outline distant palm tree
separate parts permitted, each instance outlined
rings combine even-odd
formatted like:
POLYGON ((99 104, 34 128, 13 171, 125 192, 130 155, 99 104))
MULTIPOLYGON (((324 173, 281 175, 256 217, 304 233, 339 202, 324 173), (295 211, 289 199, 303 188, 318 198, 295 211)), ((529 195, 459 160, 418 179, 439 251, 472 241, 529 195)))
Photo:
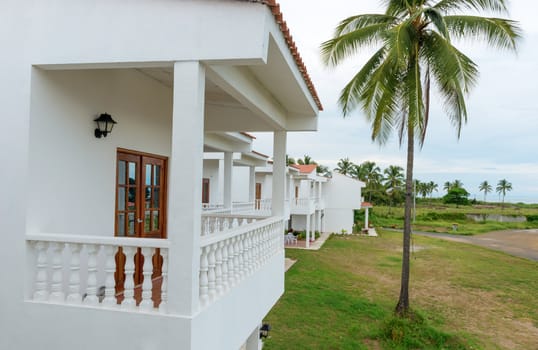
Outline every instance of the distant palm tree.
POLYGON ((432 181, 431 181, 427 183, 428 194, 430 195, 430 199, 431 198, 434 191, 437 192, 438 192, 438 184, 432 181))
POLYGON ((322 175, 322 176, 326 176, 328 177, 332 176, 332 174, 328 167, 328 166, 318 164, 316 168, 316 173, 322 175))
POLYGON ((464 184, 462 184, 464 183, 460 180, 457 179, 452 182, 452 184, 451 189, 458 188, 463 189, 464 184))
POLYGON ((287 154, 286 157, 286 163, 288 166, 291 165, 296 164, 296 162, 294 158, 290 157, 287 154))
POLYGON ((461 127, 467 120, 465 96, 475 84, 478 76, 477 65, 453 45, 453 39, 477 39, 485 42, 496 48, 515 50, 520 31, 516 22, 500 18, 488 18, 475 15, 459 15, 464 10, 480 11, 507 14, 506 0, 383 0, 386 7, 385 13, 357 15, 345 19, 337 26, 333 38, 323 43, 321 49, 325 64, 335 66, 365 48, 376 47, 376 51, 344 88, 340 95, 339 102, 344 116, 361 107, 371 127, 371 138, 382 144, 386 143, 393 131, 397 132, 401 145, 405 138, 407 142, 406 188, 404 223, 401 289, 396 311, 401 316, 409 313, 409 274, 413 172, 415 141, 423 145, 429 120, 431 82, 439 89, 439 96, 445 107, 446 113, 460 136, 461 127))
POLYGON ((351 170, 350 168, 349 174, 351 177, 359 180, 365 182, 364 169, 360 166, 362 165, 353 164, 351 170))
POLYGON ((420 181, 421 180, 415 180, 415 185, 414 185, 416 193, 421 195, 424 200, 428 194, 428 184, 420 181))
POLYGON ((363 178, 362 181, 365 181, 366 184, 365 193, 368 193, 368 201, 371 201, 372 193, 377 190, 380 186, 381 181, 382 177, 381 173, 381 169, 377 166, 375 162, 371 161, 366 161, 360 164, 363 178))
POLYGON ((403 173, 403 168, 399 166, 391 165, 388 168, 384 169, 384 177, 382 181, 390 200, 389 207, 391 207, 394 202, 396 197, 400 194, 404 186, 405 180, 403 173))
POLYGON ((504 208, 504 201, 506 193, 512 190, 512 184, 505 179, 503 179, 499 181, 496 188, 496 192, 500 194, 498 195, 502 195, 502 208, 504 208))
POLYGON ((452 188, 452 183, 450 181, 446 181, 443 186, 443 189, 448 193, 452 188))
POLYGON ((304 155, 303 159, 299 158, 298 160, 297 158, 297 164, 303 165, 316 164, 316 163, 310 156, 306 155, 304 155))
POLYGON ((397 190, 402 188, 405 180, 403 172, 404 169, 400 166, 390 165, 388 168, 384 169, 384 176, 383 183, 388 190, 397 190))
POLYGON ((343 175, 347 175, 351 172, 353 171, 353 166, 354 164, 348 159, 350 158, 341 158, 337 164, 337 168, 333 169, 343 175))
POLYGON ((483 191, 484 193, 484 202, 486 202, 486 198, 487 194, 488 193, 492 192, 492 186, 487 182, 489 181, 483 181, 479 186, 479 191, 483 191))

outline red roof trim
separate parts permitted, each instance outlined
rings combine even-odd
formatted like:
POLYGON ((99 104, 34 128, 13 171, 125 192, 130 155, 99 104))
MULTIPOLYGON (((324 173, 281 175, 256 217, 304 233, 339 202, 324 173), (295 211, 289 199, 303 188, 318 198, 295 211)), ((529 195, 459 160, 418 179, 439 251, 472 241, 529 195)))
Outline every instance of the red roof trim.
POLYGON ((254 154, 261 156, 265 158, 269 158, 269 156, 253 150, 251 152, 254 154))
POLYGON ((240 134, 241 134, 252 139, 256 139, 256 137, 246 132, 240 132, 240 134))
POLYGON ((280 5, 274 0, 241 0, 244 1, 255 2, 264 4, 269 7, 282 33, 291 53, 307 87, 319 110, 322 111, 323 107, 313 83, 309 75, 306 67, 299 53, 286 22, 283 18, 283 15, 280 9, 280 5))

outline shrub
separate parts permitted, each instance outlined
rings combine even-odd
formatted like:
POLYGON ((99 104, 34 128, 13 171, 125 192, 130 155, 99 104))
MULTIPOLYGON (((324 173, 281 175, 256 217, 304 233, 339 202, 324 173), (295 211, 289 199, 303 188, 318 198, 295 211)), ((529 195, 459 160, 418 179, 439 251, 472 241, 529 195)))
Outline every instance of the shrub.
POLYGON ((528 222, 534 222, 538 221, 538 215, 526 215, 526 218, 528 222))

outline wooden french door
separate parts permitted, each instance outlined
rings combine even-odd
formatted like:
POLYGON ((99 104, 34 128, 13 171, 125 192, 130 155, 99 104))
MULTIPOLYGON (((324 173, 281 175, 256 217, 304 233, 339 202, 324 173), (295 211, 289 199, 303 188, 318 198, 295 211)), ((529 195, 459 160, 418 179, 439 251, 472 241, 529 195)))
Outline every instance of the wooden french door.
POLYGON ((205 204, 209 204, 210 198, 210 179, 208 178, 203 178, 202 181, 202 203, 205 204))
POLYGON ((165 219, 166 163, 166 159, 152 156, 118 151, 117 157, 116 208, 116 236, 158 238, 166 238, 165 219))
MULTIPOLYGON (((118 150, 117 155, 116 195, 115 218, 115 236, 122 237, 157 238, 166 238, 165 218, 166 212, 166 158, 147 154, 124 150, 118 150)), ((160 301, 160 294, 162 258, 158 250, 152 258, 154 270, 152 275, 154 302, 157 306, 160 301)), ((116 290, 118 302, 123 299, 123 294, 125 278, 124 268, 125 264, 125 256, 120 248, 116 256, 116 290)), ((143 281, 142 267, 145 260, 139 248, 135 258, 135 297, 138 303, 141 299, 141 285, 143 281)))
POLYGON ((262 184, 260 183, 256 183, 255 188, 255 209, 259 210, 261 207, 262 186, 262 184))

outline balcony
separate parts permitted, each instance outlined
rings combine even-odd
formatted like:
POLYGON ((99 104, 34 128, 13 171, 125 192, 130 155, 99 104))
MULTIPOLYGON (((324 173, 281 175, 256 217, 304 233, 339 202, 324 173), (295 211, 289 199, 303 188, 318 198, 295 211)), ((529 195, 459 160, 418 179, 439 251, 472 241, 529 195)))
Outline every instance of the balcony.
POLYGON ((316 200, 313 198, 295 198, 290 200, 290 211, 292 215, 306 215, 313 214, 316 208, 316 200))
MULTIPOLYGON (((253 320, 257 322, 262 319, 283 292, 283 221, 276 217, 224 217, 217 226, 211 226, 211 217, 205 216, 202 222, 206 222, 207 231, 203 232, 199 242, 199 267, 192 274, 198 296, 197 307, 193 315, 180 315, 167 305, 187 296, 169 292, 168 285, 185 283, 174 274, 170 274, 173 258, 170 241, 163 239, 85 236, 52 234, 30 234, 26 236, 28 288, 26 294, 27 307, 41 310, 35 322, 77 314, 71 321, 79 327, 88 327, 91 323, 110 324, 112 318, 120 324, 116 330, 127 328, 131 322, 141 325, 149 338, 163 337, 163 332, 174 324, 178 334, 182 336, 196 325, 206 329, 220 329, 218 323, 234 324, 234 335, 243 339, 250 334, 253 320), (173 323, 161 330, 152 333, 148 330, 163 321, 162 316, 173 323), (240 319, 236 319, 234 311, 239 301, 244 306, 240 319), (263 301, 253 296, 264 295, 263 301)), ((201 333, 194 332, 192 342, 195 348, 217 348, 216 340, 201 333)), ((233 337, 228 337, 230 342, 239 341, 233 337)))

